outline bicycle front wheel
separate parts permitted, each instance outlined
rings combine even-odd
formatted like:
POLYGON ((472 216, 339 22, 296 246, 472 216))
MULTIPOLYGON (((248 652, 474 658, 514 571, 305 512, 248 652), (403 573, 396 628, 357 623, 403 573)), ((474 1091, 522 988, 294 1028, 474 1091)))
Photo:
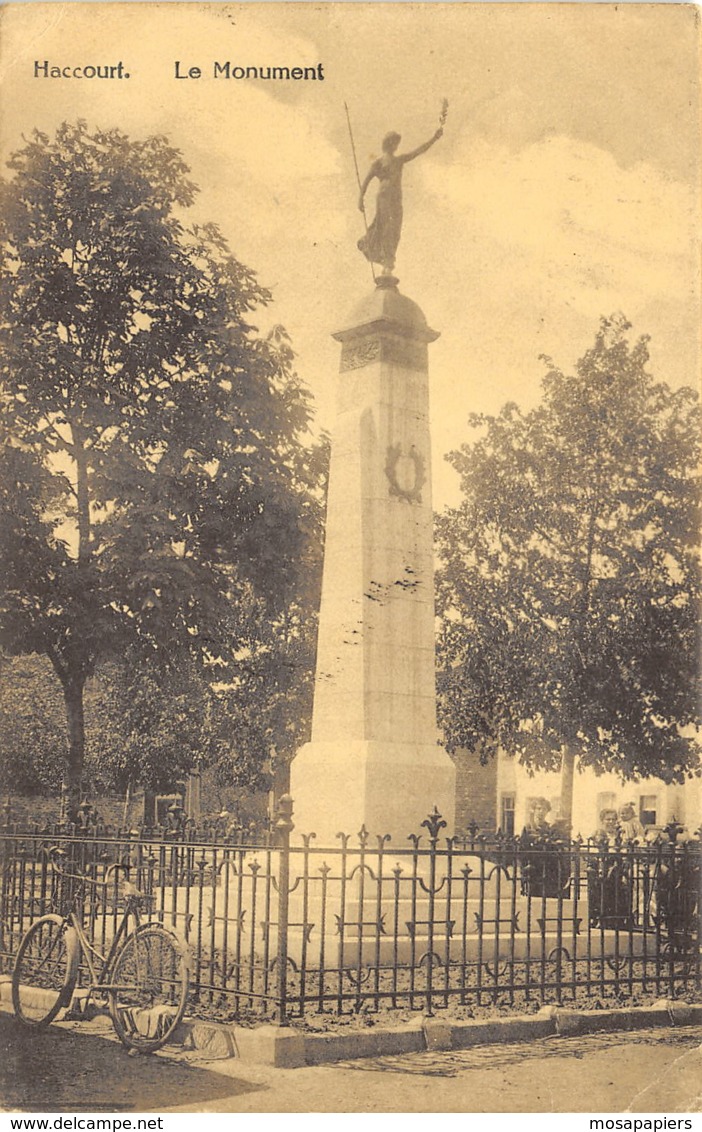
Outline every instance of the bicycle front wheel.
POLYGON ((109 981, 109 1007, 114 1027, 120 1039, 127 1047, 148 1054, 162 1047, 174 1032, 184 1013, 189 987, 189 975, 186 950, 174 934, 157 924, 150 924, 139 928, 129 937, 118 954, 109 981))
POLYGON ((47 914, 32 923, 20 944, 12 975, 12 997, 15 1014, 20 1021, 30 1027, 46 1026, 56 1017, 62 1007, 69 1004, 76 981, 77 965, 74 950, 69 945, 65 920, 57 915, 47 914))

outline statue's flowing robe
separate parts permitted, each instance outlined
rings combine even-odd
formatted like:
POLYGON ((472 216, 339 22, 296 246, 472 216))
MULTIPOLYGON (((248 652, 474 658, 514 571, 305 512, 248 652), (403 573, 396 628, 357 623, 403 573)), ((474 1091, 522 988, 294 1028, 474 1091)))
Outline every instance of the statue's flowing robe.
POLYGON ((376 214, 365 235, 358 242, 358 248, 370 262, 378 263, 388 270, 392 270, 395 265, 396 254, 401 232, 403 215, 401 178, 402 170, 402 163, 397 157, 389 160, 378 159, 372 167, 373 175, 379 179, 379 187, 376 200, 376 214))

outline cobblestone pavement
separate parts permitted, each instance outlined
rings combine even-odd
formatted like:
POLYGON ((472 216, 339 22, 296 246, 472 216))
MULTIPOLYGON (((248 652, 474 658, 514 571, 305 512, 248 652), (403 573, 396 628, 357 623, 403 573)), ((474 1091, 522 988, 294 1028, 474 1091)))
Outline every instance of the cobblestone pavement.
POLYGON ((445 1077, 455 1077, 466 1070, 483 1068, 498 1069, 524 1064, 531 1060, 540 1062, 553 1058, 573 1057, 582 1060, 588 1053, 624 1047, 630 1050, 637 1044, 696 1049, 702 1039, 702 1028, 695 1027, 678 1030, 655 1028, 635 1031, 592 1034, 570 1037, 549 1037, 518 1043, 478 1046, 470 1049, 416 1053, 350 1060, 335 1063, 333 1068, 375 1072, 390 1072, 445 1077))
MULTIPOLYGON (((258 1094, 241 1094, 227 1109, 214 1102, 209 1111, 302 1112, 497 1113, 577 1112, 588 1113, 650 1112, 655 1113, 702 1112, 702 1027, 668 1028, 544 1039, 531 1042, 476 1047, 470 1050, 420 1053, 358 1060, 287 1071, 259 1071, 257 1078, 262 1083, 267 1072, 266 1089, 258 1094)), ((237 1077, 237 1062, 221 1063, 218 1071, 237 1077)))

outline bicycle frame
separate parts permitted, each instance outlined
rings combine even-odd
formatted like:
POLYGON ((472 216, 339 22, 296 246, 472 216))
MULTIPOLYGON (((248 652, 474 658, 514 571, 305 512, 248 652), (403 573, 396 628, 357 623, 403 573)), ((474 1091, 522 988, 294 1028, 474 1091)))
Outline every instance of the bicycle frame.
POLYGON ((30 925, 20 943, 12 974, 12 1001, 17 1018, 34 1029, 52 1023, 62 1008, 74 1006, 77 1015, 83 1012, 93 993, 105 997, 117 1036, 129 1050, 150 1054, 163 1046, 175 1032, 185 1010, 189 985, 188 947, 160 923, 142 922, 140 906, 150 899, 126 878, 121 889, 116 880, 112 889, 114 904, 110 910, 110 874, 121 869, 129 876, 129 865, 113 864, 97 877, 63 870, 54 859, 51 899, 54 910, 45 912, 30 925), (95 933, 85 921, 86 910, 94 917, 99 897, 85 895, 89 885, 102 892, 105 905, 98 945, 94 941, 95 933), (81 962, 85 974, 78 1001, 74 997, 81 973, 81 962), (107 932, 113 933, 107 948, 107 932))
POLYGON ((106 956, 90 943, 80 919, 73 909, 67 918, 76 936, 67 941, 71 962, 75 962, 77 975, 81 957, 85 960, 90 976, 89 993, 96 991, 108 992, 128 989, 123 986, 106 982, 116 957, 129 934, 129 919, 131 913, 135 919, 134 931, 138 930, 141 922, 137 908, 128 906, 123 914, 106 956), (93 956, 97 957, 101 966, 98 972, 93 956))
MULTIPOLYGON (((104 956, 89 940, 80 917, 73 905, 64 918, 66 925, 70 925, 65 935, 71 970, 70 986, 72 991, 78 978, 81 956, 85 960, 90 978, 87 990, 88 996, 97 991, 106 993, 127 990, 126 986, 111 983, 107 980, 117 956, 130 933, 129 926, 130 917, 134 919, 133 932, 137 931, 141 925, 139 910, 140 893, 125 893, 125 907, 107 952, 104 956), (99 961, 100 967, 99 972, 93 957, 99 961)), ((100 882, 89 877, 64 872, 54 864, 58 877, 74 878, 82 883, 71 904, 76 903, 83 889, 90 884, 97 886, 100 882)), ((125 869, 123 865, 113 865, 112 870, 125 869)), ((139 952, 137 948, 136 955, 138 977, 139 952)))

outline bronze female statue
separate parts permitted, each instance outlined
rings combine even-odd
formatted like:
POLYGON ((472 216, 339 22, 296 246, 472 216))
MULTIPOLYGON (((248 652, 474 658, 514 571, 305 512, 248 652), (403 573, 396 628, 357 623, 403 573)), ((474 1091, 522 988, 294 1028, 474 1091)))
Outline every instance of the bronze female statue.
POLYGON ((390 274, 394 268, 397 248, 401 233, 403 213, 402 204, 402 172, 404 165, 429 149, 444 133, 441 125, 429 140, 408 153, 398 155, 396 151, 401 139, 397 132, 388 133, 382 143, 383 155, 373 162, 360 188, 359 209, 365 213, 364 197, 371 180, 378 178, 379 186, 376 201, 376 214, 365 235, 358 242, 359 249, 370 262, 382 264, 384 274, 390 274))

